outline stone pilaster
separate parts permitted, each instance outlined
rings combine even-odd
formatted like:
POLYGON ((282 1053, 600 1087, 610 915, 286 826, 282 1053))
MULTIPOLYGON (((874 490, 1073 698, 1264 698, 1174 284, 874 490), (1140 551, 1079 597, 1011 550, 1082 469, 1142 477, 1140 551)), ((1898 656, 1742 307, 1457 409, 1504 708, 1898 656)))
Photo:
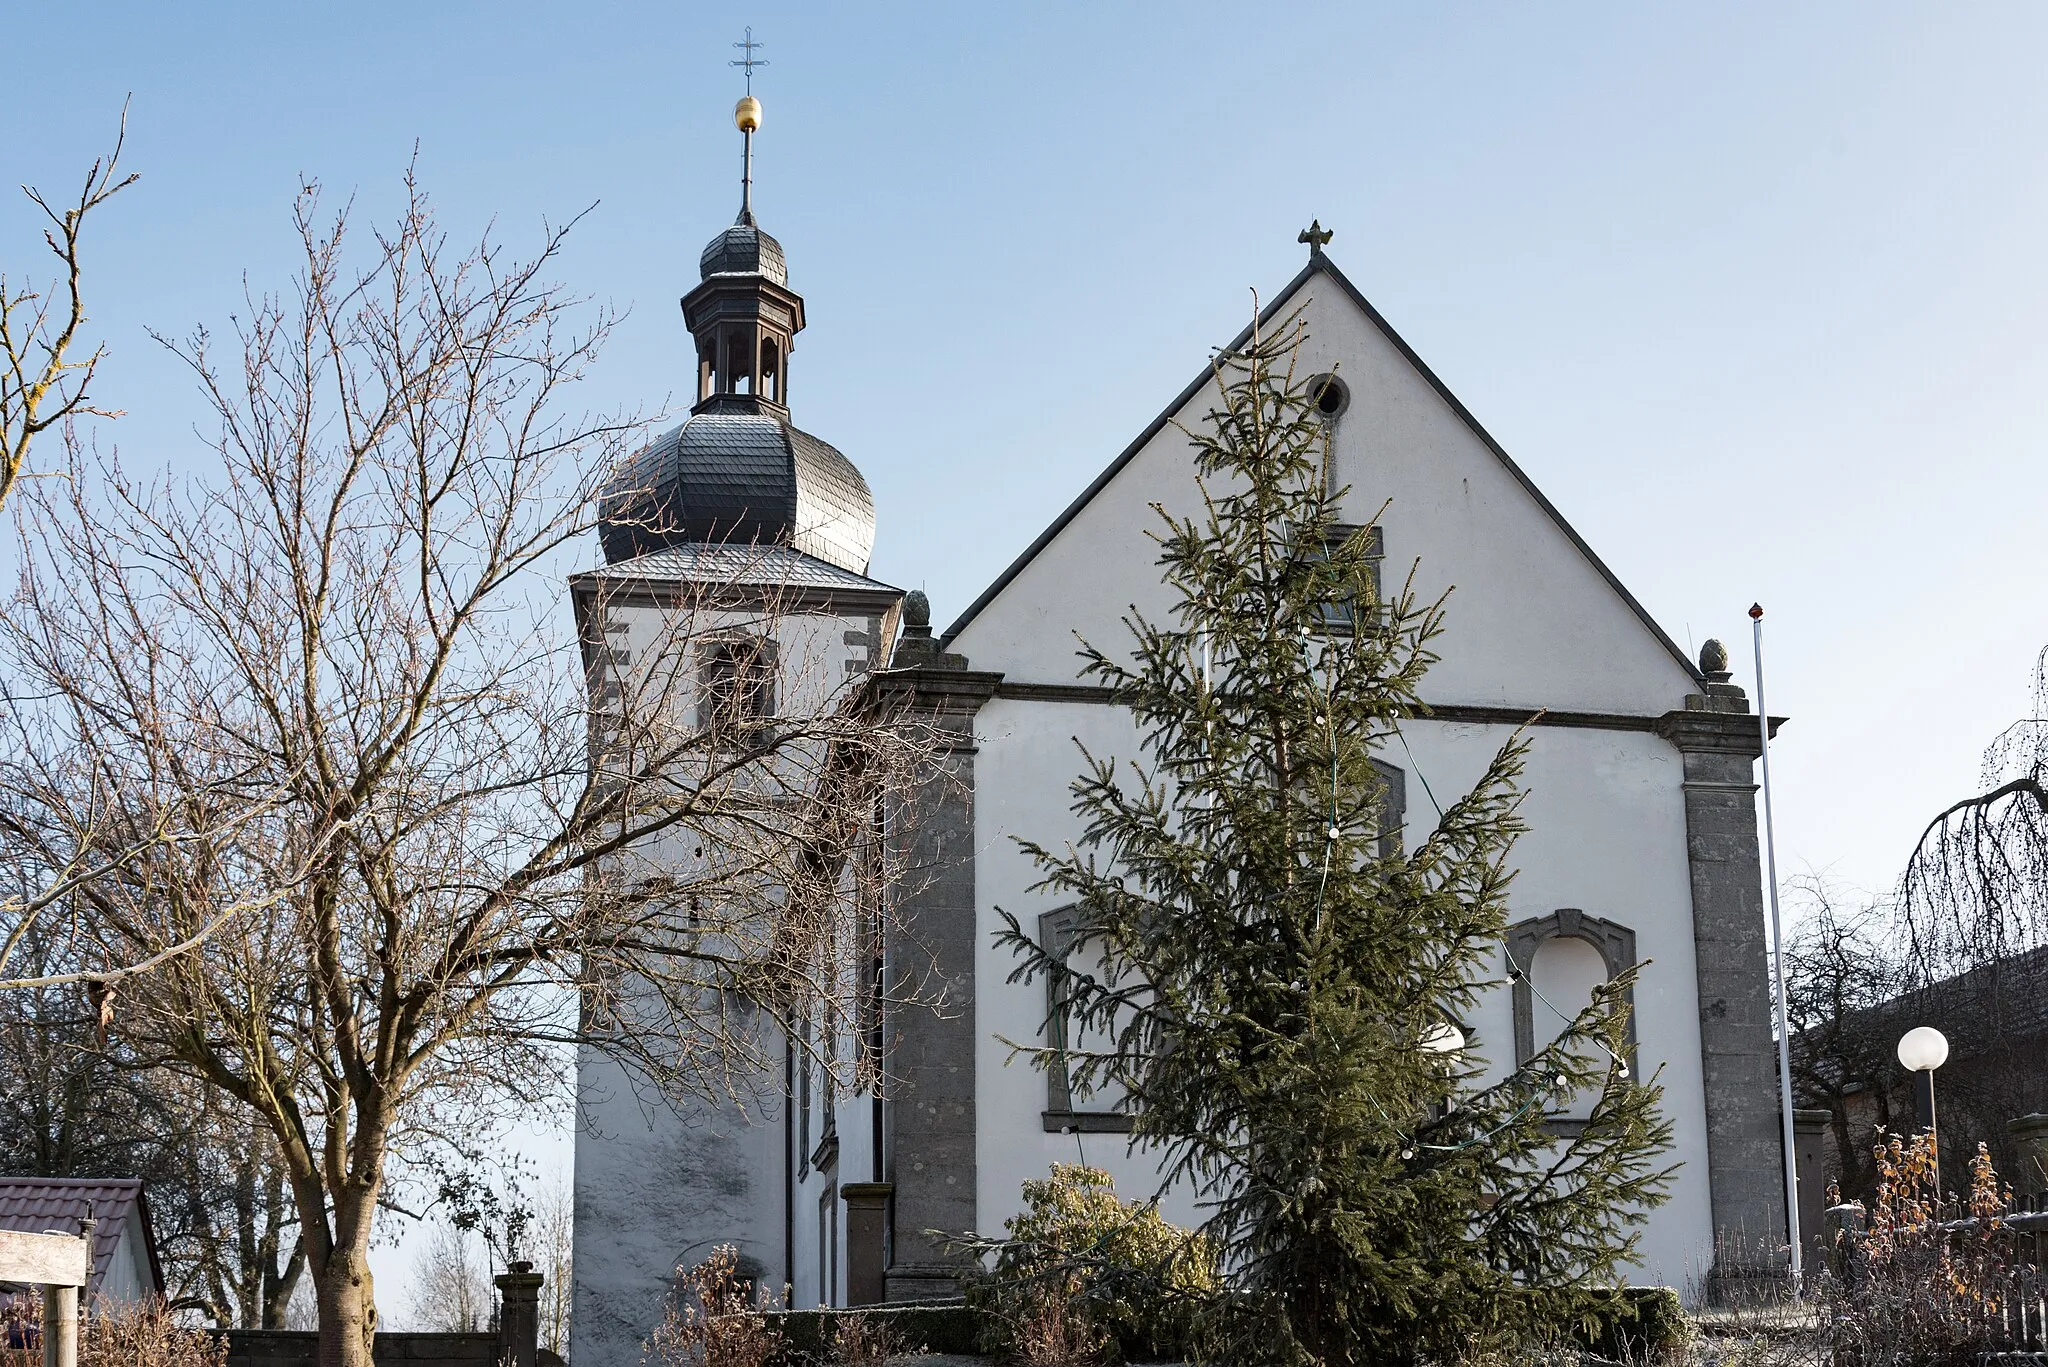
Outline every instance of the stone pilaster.
POLYGON ((498 1364, 502 1367, 535 1367, 538 1350, 538 1295, 545 1278, 529 1262, 513 1261, 506 1272, 493 1279, 500 1293, 499 1342, 498 1364))
POLYGON ((872 676, 877 698, 930 724, 940 750, 929 776, 887 812, 887 842, 895 884, 892 923, 884 955, 888 999, 918 1004, 889 1007, 884 1116, 884 1170, 889 1189, 883 1297, 891 1301, 955 1295, 962 1261, 928 1230, 950 1235, 977 1230, 975 961, 977 946, 974 797, 974 716, 994 693, 1002 675, 968 670, 964 658, 942 652, 932 638, 922 593, 906 599, 903 631, 889 668, 872 676))
POLYGON ((1798 1109, 1794 1113, 1799 1225, 1806 1268, 1818 1269, 1826 1247, 1825 1214, 1829 1204, 1827 1197, 1826 1156, 1828 1135, 1833 1113, 1824 1109, 1798 1109))
POLYGON ((1711 641, 1701 660, 1709 681, 1703 693, 1687 697, 1685 708, 1660 718, 1659 732, 1681 752, 1696 955, 1711 1209, 1716 1237, 1714 1280, 1722 1285, 1780 1269, 1787 1232, 1783 1140, 1770 988, 1767 935, 1753 763, 1762 754, 1758 723, 1741 688, 1731 684, 1718 643, 1711 641))
POLYGON ((840 1188, 841 1199, 845 1202, 846 1296, 848 1306, 862 1306, 880 1303, 887 1299, 887 1217, 893 1186, 888 1183, 845 1183, 840 1188))

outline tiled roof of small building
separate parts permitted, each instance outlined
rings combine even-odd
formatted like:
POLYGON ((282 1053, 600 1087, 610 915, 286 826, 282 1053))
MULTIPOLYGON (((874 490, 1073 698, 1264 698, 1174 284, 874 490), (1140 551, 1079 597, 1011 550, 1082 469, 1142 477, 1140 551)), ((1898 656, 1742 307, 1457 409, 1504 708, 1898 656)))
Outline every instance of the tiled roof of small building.
POLYGON ((107 1274, 124 1232, 132 1221, 145 1248, 157 1292, 164 1288, 143 1182, 136 1179, 65 1179, 30 1177, 0 1177, 0 1229, 21 1233, 78 1233, 79 1221, 90 1214, 96 1221, 93 1256, 93 1289, 97 1287, 107 1274))

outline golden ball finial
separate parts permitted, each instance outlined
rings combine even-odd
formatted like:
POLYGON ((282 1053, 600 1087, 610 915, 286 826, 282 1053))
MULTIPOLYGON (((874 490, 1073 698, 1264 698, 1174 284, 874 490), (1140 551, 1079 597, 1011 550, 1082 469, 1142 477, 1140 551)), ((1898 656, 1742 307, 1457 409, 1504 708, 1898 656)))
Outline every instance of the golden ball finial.
POLYGON ((744 133, 751 133, 758 130, 761 125, 762 109, 760 102, 754 96, 746 95, 736 104, 734 117, 737 128, 744 133))

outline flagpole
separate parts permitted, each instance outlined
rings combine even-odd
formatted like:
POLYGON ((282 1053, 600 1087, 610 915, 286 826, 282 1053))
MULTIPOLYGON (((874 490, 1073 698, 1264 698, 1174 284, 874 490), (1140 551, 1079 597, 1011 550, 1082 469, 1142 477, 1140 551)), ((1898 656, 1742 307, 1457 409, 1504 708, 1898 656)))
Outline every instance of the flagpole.
POLYGON ((1770 721, 1765 699, 1762 636, 1763 607, 1754 603, 1749 611, 1752 624, 1761 751, 1767 881, 1773 956, 1787 1228, 1790 1239, 1790 1275, 1795 1296, 1800 1292, 1803 1278, 1803 1255, 1798 1206, 1798 1185, 1789 1047, 1790 1043, 1784 965, 1784 945, 1779 902, 1769 751, 1770 721))

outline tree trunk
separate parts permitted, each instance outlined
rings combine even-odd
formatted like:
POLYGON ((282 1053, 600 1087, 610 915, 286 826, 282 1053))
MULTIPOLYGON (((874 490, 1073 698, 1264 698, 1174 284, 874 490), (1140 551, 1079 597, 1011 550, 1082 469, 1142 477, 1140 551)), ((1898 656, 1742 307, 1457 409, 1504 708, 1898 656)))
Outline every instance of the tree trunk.
POLYGON ((291 1253, 281 1273, 274 1272, 274 1264, 266 1261, 263 1271, 266 1287, 263 1329, 287 1329, 291 1302, 307 1262, 303 1239, 295 1242, 291 1253))
POLYGON ((331 1248, 315 1284, 319 1313, 318 1367, 372 1367, 372 1346, 375 1329, 375 1317, 372 1279, 367 1257, 366 1238, 331 1248))

